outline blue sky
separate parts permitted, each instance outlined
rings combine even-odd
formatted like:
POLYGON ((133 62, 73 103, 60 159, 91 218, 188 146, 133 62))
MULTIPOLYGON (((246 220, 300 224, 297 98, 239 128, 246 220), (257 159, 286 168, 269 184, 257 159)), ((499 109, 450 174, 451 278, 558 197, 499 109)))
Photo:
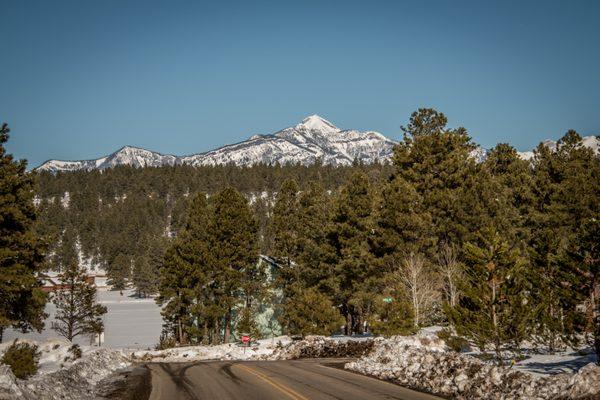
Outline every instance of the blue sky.
POLYGON ((395 140, 401 137, 399 128, 417 107, 433 107, 447 114, 451 126, 465 126, 476 141, 488 148, 499 142, 508 142, 521 150, 532 148, 543 138, 558 138, 570 127, 585 135, 600 133, 600 1, 469 1, 238 1, 38 1, 0 0, 1 17, 0 32, 0 121, 8 122, 13 131, 7 150, 36 166, 47 159, 83 159, 99 157, 127 144, 171 154, 193 154, 244 139, 256 133, 269 133, 296 123, 308 114, 319 114, 340 127, 379 131, 395 140))

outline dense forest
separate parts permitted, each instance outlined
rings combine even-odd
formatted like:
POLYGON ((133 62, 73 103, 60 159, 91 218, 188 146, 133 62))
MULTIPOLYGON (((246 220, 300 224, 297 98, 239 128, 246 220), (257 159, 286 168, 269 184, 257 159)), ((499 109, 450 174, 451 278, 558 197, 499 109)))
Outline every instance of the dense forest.
POLYGON ((429 108, 414 113, 404 131, 405 139, 396 146, 391 163, 342 167, 320 165, 302 166, 206 167, 118 168, 100 171, 39 174, 37 231, 48 241, 50 266, 59 271, 78 248, 83 258, 106 270, 115 289, 133 285, 141 296, 159 291, 159 299, 165 306, 166 331, 179 343, 216 342, 228 339, 233 308, 239 308, 245 331, 252 330, 253 300, 268 295, 262 275, 250 267, 261 253, 272 257, 281 268, 274 284, 282 291, 280 323, 289 334, 327 333, 344 324, 346 334, 368 331, 384 334, 408 333, 422 326, 441 322, 453 327, 452 334, 468 338, 484 349, 493 350, 498 357, 507 348, 518 349, 525 340, 534 339, 552 351, 572 341, 595 337, 595 347, 600 353, 600 157, 581 145, 581 137, 574 131, 566 132, 553 151, 540 143, 531 161, 521 160, 512 146, 499 143, 480 164, 469 155, 475 146, 464 128, 448 128, 445 116, 429 108))

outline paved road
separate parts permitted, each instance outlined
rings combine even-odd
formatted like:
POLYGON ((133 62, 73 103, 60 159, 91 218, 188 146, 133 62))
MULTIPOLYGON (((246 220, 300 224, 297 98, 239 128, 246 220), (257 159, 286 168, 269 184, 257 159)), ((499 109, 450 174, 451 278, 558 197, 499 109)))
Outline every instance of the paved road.
POLYGON ((383 399, 426 400, 437 399, 436 397, 407 389, 393 384, 339 369, 334 367, 336 362, 339 366, 343 360, 326 360, 267 361, 245 362, 229 361, 186 363, 181 364, 171 363, 147 364, 151 377, 151 386, 150 400, 234 400, 250 399, 263 400, 321 400, 328 399, 351 400, 383 399))

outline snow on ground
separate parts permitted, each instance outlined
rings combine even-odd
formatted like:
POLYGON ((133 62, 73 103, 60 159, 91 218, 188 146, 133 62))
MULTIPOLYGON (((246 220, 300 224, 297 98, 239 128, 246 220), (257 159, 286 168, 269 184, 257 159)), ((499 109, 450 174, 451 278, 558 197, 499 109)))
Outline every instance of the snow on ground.
POLYGON ((272 355, 277 349, 287 345, 292 341, 287 335, 273 338, 259 340, 246 347, 242 347, 237 343, 233 343, 210 346, 196 346, 172 348, 171 349, 150 351, 136 351, 131 353, 133 361, 172 362, 183 362, 205 360, 239 360, 264 359, 272 355))
MULTIPOLYGON (((0 364, 0 399, 23 399, 27 400, 40 399, 54 400, 61 399, 93 399, 96 384, 119 369, 127 368, 132 362, 119 351, 103 348, 84 347, 82 357, 74 362, 67 350, 71 344, 61 340, 48 340, 37 344, 41 353, 40 369, 36 375, 26 380, 16 379, 8 367, 0 364)), ((0 353, 3 353, 9 344, 5 343, 0 346, 0 353)))
MULTIPOLYGON (((565 364, 583 363, 589 355, 580 356, 573 352, 551 356, 535 355, 512 368, 495 366, 472 355, 461 354, 451 351, 436 334, 440 327, 422 329, 417 335, 387 338, 310 336, 296 342, 285 336, 260 340, 245 348, 236 343, 211 346, 192 346, 162 350, 112 349, 83 346, 83 358, 75 361, 68 360, 68 341, 53 339, 37 343, 42 353, 39 373, 26 381, 15 379, 10 370, 0 364, 0 398, 49 399, 92 398, 98 382, 117 370, 138 362, 184 362, 204 360, 276 360, 312 357, 352 357, 358 360, 347 364, 344 368, 420 390, 460 399, 540 399, 563 398, 584 399, 600 398, 600 367, 590 364, 584 366, 576 373, 560 373, 565 364), (536 375, 543 372, 545 376, 536 375)), ((0 345, 0 353, 10 344, 0 345)))
POLYGON ((524 354, 527 358, 522 361, 517 362, 514 366, 515 369, 529 373, 535 376, 540 376, 557 374, 562 373, 572 373, 576 372, 587 364, 596 362, 596 357, 591 348, 588 348, 581 351, 570 349, 554 354, 537 354, 533 352, 527 352, 530 354, 524 354))
MULTIPOLYGON (((119 291, 98 289, 98 302, 107 306, 108 312, 104 316, 105 331, 102 346, 113 348, 121 348, 144 349, 154 348, 159 339, 163 322, 160 313, 160 308, 152 298, 141 299, 135 298, 132 290, 124 291, 122 296, 119 291)), ((34 332, 25 334, 14 330, 7 330, 4 335, 4 340, 8 342, 16 339, 29 339, 39 341, 57 337, 57 333, 50 328, 56 311, 53 303, 49 302, 46 306, 46 311, 49 315, 45 323, 45 329, 40 333, 34 332)), ((75 342, 82 345, 90 345, 90 339, 86 337, 77 337, 75 342)))
POLYGON ((501 367, 481 360, 472 355, 461 354, 451 351, 430 332, 422 332, 417 335, 407 337, 375 338, 372 352, 353 362, 344 365, 346 369, 394 382, 407 387, 457 399, 579 399, 591 399, 600 398, 600 366, 590 363, 584 366, 576 373, 551 373, 548 367, 551 363, 563 364, 565 356, 555 356, 554 361, 540 357, 532 357, 530 364, 524 364, 519 368, 501 367), (536 376, 531 369, 537 362, 539 370, 544 372, 545 376, 536 376))

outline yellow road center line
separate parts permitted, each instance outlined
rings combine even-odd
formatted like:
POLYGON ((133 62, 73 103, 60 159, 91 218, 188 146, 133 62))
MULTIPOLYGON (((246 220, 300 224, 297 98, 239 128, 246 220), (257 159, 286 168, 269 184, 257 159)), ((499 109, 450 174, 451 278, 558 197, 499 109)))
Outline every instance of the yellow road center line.
POLYGON ((263 380, 287 395, 294 400, 309 400, 308 398, 298 393, 292 389, 280 383, 276 382, 264 374, 253 369, 247 366, 240 364, 233 364, 239 367, 254 375, 263 380))

